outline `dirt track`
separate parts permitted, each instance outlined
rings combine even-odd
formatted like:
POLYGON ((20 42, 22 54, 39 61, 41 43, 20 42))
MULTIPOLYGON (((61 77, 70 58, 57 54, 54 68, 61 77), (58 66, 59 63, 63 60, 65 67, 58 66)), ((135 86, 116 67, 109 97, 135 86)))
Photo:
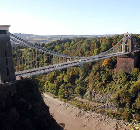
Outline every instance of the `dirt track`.
POLYGON ((65 129, 68 130, 124 130, 124 122, 122 121, 118 121, 114 119, 109 118, 109 117, 98 114, 94 112, 86 112, 75 107, 69 104, 63 102, 46 94, 44 94, 44 100, 47 106, 48 105, 50 108, 50 112, 53 116, 57 122, 58 123, 64 123, 65 125, 65 129))

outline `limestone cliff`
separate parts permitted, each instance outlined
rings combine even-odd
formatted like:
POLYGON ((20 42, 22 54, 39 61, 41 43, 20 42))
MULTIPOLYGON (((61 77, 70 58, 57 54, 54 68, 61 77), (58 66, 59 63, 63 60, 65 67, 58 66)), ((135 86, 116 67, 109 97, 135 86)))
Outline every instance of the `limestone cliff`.
POLYGON ((17 81, 17 82, 12 84, 2 85, 0 87, 0 130, 61 130, 61 128, 56 122, 50 114, 49 111, 49 107, 45 105, 45 104, 39 91, 35 83, 30 80, 25 80, 21 81, 17 81))

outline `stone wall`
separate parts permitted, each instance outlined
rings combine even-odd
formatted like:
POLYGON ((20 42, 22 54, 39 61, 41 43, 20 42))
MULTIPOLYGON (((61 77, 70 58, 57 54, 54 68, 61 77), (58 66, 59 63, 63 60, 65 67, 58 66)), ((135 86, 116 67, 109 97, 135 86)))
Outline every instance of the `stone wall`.
POLYGON ((124 69, 127 73, 131 73, 134 68, 137 67, 138 57, 139 56, 135 53, 136 54, 131 54, 120 56, 117 57, 117 67, 116 69, 117 73, 120 69, 124 69))
POLYGON ((8 34, 0 34, 0 84, 3 83, 11 81, 14 81, 15 79, 14 63, 13 61, 12 46, 11 48, 10 38, 8 34))

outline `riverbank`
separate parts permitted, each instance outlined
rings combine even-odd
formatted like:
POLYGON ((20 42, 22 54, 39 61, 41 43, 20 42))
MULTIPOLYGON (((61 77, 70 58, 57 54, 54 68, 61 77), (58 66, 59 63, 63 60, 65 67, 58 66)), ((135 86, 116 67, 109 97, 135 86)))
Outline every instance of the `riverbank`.
POLYGON ((44 94, 44 101, 50 108, 50 112, 55 120, 60 124, 61 123, 65 124, 65 130, 125 130, 125 124, 123 121, 119 121, 115 119, 110 118, 110 117, 95 113, 96 112, 91 112, 82 110, 75 107, 67 103, 65 103, 56 98, 54 98, 47 94, 44 94))

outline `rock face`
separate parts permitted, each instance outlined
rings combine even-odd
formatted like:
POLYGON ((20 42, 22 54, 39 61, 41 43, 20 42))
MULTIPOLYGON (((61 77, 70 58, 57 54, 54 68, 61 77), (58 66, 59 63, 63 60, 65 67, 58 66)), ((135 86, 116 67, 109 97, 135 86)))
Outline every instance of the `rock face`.
POLYGON ((92 92, 88 91, 87 91, 85 95, 87 96, 85 97, 87 97, 94 101, 98 102, 102 102, 103 104, 104 100, 104 97, 99 93, 94 90, 90 91, 92 92))
POLYGON ((108 93, 105 98, 104 100, 104 96, 94 90, 90 91, 92 92, 88 91, 86 93, 86 97, 90 97, 91 100, 94 101, 102 103, 105 103, 102 105, 100 105, 96 108, 101 109, 107 109, 116 110, 117 109, 114 104, 113 102, 106 102, 107 101, 110 99, 111 95, 111 93, 108 93), (106 98, 106 101, 105 100, 106 98))
POLYGON ((0 130, 60 130, 62 129, 56 122, 50 114, 49 111, 49 107, 45 105, 45 104, 39 91, 36 84, 29 80, 25 80, 23 81, 19 81, 16 83, 15 84, 2 86, 2 90, 0 87, 0 95, 1 93, 0 100, 0 130))

